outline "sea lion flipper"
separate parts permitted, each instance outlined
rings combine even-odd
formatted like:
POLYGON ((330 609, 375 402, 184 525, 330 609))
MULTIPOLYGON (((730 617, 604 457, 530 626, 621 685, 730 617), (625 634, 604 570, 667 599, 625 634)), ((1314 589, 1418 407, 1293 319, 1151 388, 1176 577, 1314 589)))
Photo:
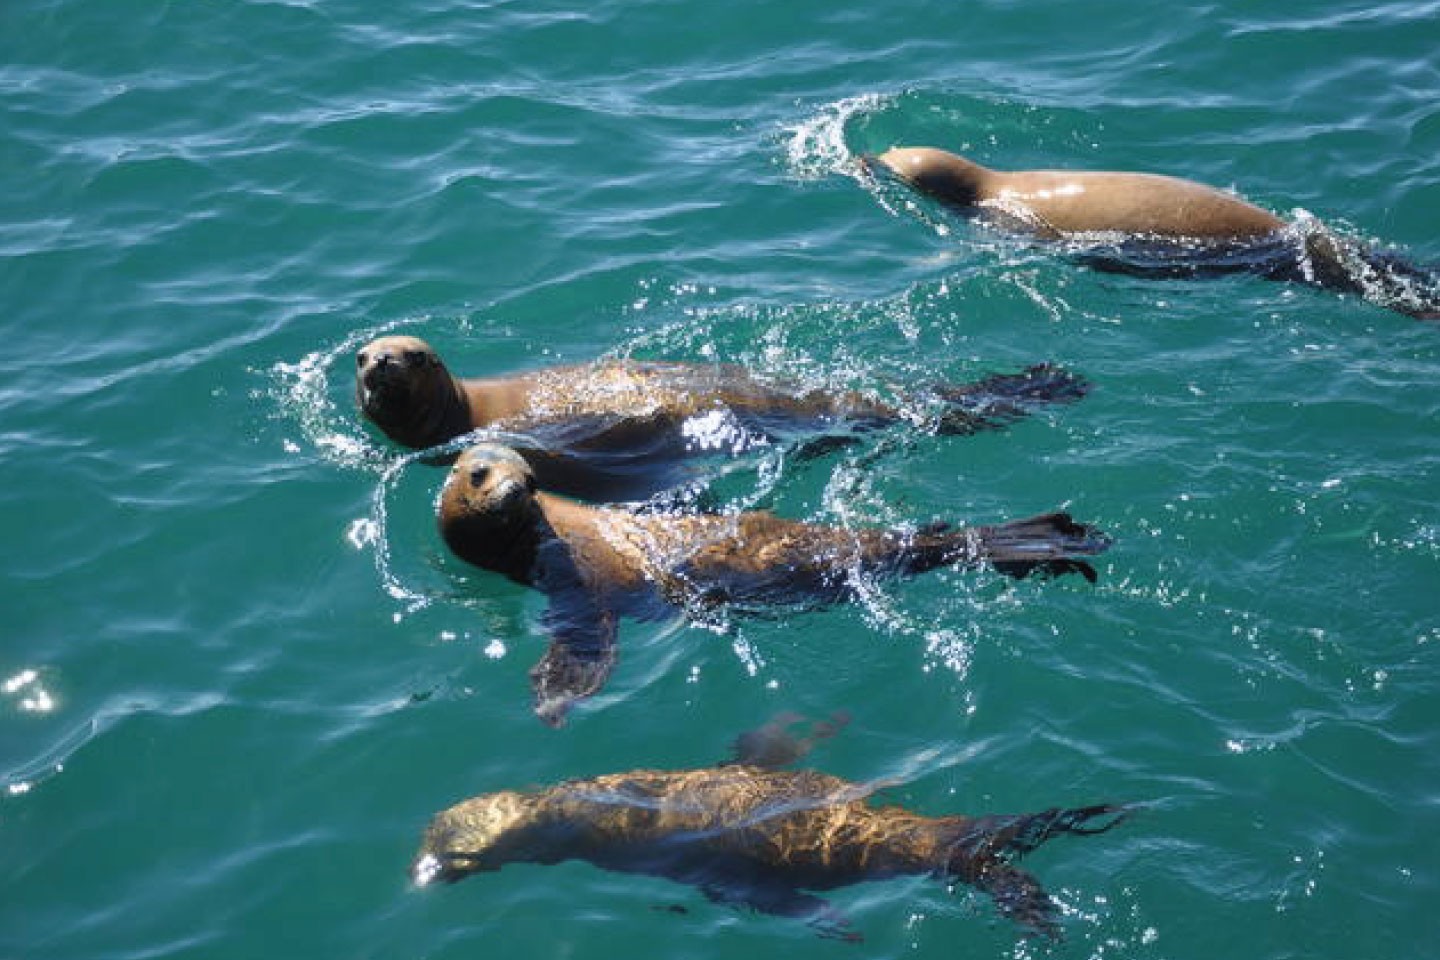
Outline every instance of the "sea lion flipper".
POLYGON ((559 605, 553 603, 545 618, 551 631, 551 642, 545 654, 529 673, 535 700, 534 711, 541 720, 552 727, 561 726, 571 705, 576 701, 594 694, 605 684, 616 660, 616 618, 613 612, 589 604, 584 612, 573 609, 573 604, 559 605))
POLYGON ((799 736, 791 732, 790 728, 806 719, 803 715, 790 711, 782 712, 760 728, 740 734, 732 743, 733 764, 779 769, 804 757, 819 741, 833 736, 846 726, 850 719, 849 712, 842 709, 834 712, 829 719, 812 723, 808 735, 799 736))
POLYGON ((997 862, 988 866, 974 881, 974 885, 991 896, 1000 912, 1031 932, 1059 941, 1061 933, 1057 918, 1059 912, 1055 903, 1033 875, 1009 863, 997 862))
POLYGON ((1034 364, 1017 374, 993 374, 973 383, 935 386, 934 393, 950 406, 941 416, 939 428, 942 433, 965 435, 985 430, 1000 430, 1016 420, 1029 416, 1034 405, 1072 403, 1084 397, 1089 389, 1089 383, 1082 377, 1050 363, 1034 364))
POLYGON ((999 571, 1013 577, 1025 577, 1037 572, 1051 576, 1078 572, 1093 584, 1098 577, 1092 565, 1074 555, 1094 555, 1106 551, 1113 542, 1111 537, 1093 525, 1076 522, 1068 513, 1056 512, 1002 524, 977 528, 983 557, 999 571))
POLYGON ((780 881, 768 879, 763 881, 730 884, 726 883, 709 883, 701 885, 702 892, 712 902, 731 907, 750 910, 775 916, 803 920, 822 937, 860 943, 864 937, 852 929, 849 919, 825 899, 802 891, 780 881))
POLYGON ((1034 877, 1010 863, 1009 858, 1029 853, 1049 839, 1062 834, 1093 835, 1107 831, 1127 818, 1132 808, 1117 804, 1099 804, 1080 808, 1053 808, 1039 813, 1016 815, 999 815, 957 820, 955 837, 944 872, 950 876, 966 880, 992 896, 1001 912, 1035 932, 1057 940, 1060 934, 1055 904, 1034 877))

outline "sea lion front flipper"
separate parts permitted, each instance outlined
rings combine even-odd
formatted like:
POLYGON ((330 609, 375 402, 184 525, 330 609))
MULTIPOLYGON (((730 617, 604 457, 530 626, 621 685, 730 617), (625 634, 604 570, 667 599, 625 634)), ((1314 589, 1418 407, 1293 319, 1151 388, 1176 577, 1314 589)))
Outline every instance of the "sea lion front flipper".
POLYGON ((616 614, 603 608, 586 595, 568 591, 564 595, 552 596, 552 603, 544 618, 551 635, 551 642, 544 656, 530 671, 536 715, 550 727, 561 726, 570 707, 575 701, 592 695, 604 686, 616 660, 616 614))
POLYGON ((798 736, 790 731, 791 727, 805 720, 805 716, 792 712, 783 712, 761 727, 741 734, 732 743, 733 764, 779 769, 804 757, 819 741, 833 736, 846 726, 851 718, 847 710, 836 710, 828 720, 812 722, 808 736, 798 736))
POLYGON ((836 452, 854 447, 861 442, 858 436, 851 434, 829 433, 800 441, 794 448, 793 457, 798 461, 802 462, 819 459, 836 452))
POLYGON ((1084 378, 1049 363, 1034 364, 1017 374, 993 374, 973 383, 957 385, 939 385, 933 388, 934 394, 947 403, 948 408, 941 416, 939 428, 942 433, 966 435, 985 430, 1001 430, 1009 424, 1030 414, 1033 407, 1045 404, 1073 403, 1084 397, 1090 386, 1084 378))
POLYGON ((822 937, 850 942, 862 942, 863 936, 851 928, 849 919, 826 900, 774 879, 741 885, 703 884, 700 889, 710 901, 730 907, 749 909, 770 915, 803 920, 822 937))

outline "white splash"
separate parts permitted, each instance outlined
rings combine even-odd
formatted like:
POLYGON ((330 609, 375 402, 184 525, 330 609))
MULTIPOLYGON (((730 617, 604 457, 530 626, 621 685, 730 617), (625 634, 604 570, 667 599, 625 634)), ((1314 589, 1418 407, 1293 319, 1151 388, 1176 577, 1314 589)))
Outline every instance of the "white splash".
POLYGON ((361 550, 378 542, 380 534, 379 525, 371 518, 361 518, 353 521, 346 530, 345 538, 355 550, 361 550))
MULTIPOLYGON (((360 347, 371 340, 417 322, 413 319, 394 322, 375 328, 352 331, 344 340, 328 348, 315 351, 294 362, 277 362, 269 372, 275 386, 272 391, 284 413, 297 423, 305 440, 326 459, 346 467, 372 467, 377 451, 357 425, 357 419, 352 413, 338 409, 331 396, 333 374, 346 375, 352 368, 351 358, 360 347)), ((292 454, 302 452, 302 446, 289 437, 282 441, 283 450, 292 454)))
POLYGON ((764 439, 747 432, 731 410, 721 407, 703 414, 687 418, 682 424, 682 433, 688 449, 709 452, 725 452, 738 454, 765 443, 764 439))
POLYGON ((794 176, 806 180, 817 180, 836 173, 852 176, 859 176, 858 166, 853 155, 845 143, 845 129, 856 115, 875 112, 884 104, 885 98, 877 94, 866 94, 845 99, 821 107, 818 114, 783 129, 786 136, 785 150, 787 167, 794 176))
POLYGON ((0 688, 5 694, 12 695, 17 692, 23 687, 35 682, 38 678, 38 672, 33 669, 27 669, 6 680, 0 688))
POLYGON ((413 868, 413 874, 414 882, 417 887, 424 887, 434 880, 441 872, 443 868, 441 861, 432 854, 426 854, 416 862, 413 868))
POLYGON ((21 711, 36 713, 50 713, 56 708, 57 703, 54 697, 41 685, 39 672, 32 668, 28 668, 7 679, 0 685, 0 689, 6 696, 21 696, 18 705, 21 711))

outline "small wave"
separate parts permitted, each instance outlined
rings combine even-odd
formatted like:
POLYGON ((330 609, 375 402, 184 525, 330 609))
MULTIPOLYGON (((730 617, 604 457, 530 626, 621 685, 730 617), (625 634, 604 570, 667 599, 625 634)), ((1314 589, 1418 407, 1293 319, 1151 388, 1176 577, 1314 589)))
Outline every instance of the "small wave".
MULTIPOLYGON (((273 386, 271 392, 283 416, 295 421, 308 445, 324 459, 343 467, 385 472, 390 462, 382 449, 369 439, 355 414, 349 411, 342 413, 335 402, 332 372, 338 368, 347 376, 350 371, 349 360, 362 345, 375 338, 415 324, 416 320, 402 320, 381 326, 354 331, 338 344, 312 352, 295 362, 278 362, 270 370, 273 386)), ((286 443, 287 452, 299 452, 300 447, 292 441, 286 443)))
POLYGON ((816 114, 783 129, 786 165, 791 174, 800 180, 818 180, 837 173, 859 179, 861 174, 856 158, 846 143, 846 130, 855 118, 875 113, 888 104, 888 98, 879 94, 864 94, 822 106, 816 114))

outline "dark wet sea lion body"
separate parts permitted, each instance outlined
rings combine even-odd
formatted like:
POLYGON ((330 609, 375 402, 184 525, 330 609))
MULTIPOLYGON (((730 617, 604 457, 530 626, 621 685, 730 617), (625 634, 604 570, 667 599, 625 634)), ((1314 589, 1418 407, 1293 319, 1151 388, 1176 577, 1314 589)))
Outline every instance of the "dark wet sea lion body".
POLYGON ((1109 538, 1061 513, 995 525, 955 529, 940 523, 916 530, 848 529, 792 521, 759 511, 728 515, 645 513, 610 507, 594 507, 536 489, 534 472, 513 450, 494 444, 480 444, 465 451, 453 466, 441 493, 437 525, 446 544, 460 559, 544 591, 550 598, 551 650, 533 674, 541 717, 558 720, 570 700, 592 693, 602 684, 614 659, 613 639, 617 616, 655 617, 682 607, 723 603, 741 605, 812 604, 844 599, 853 592, 856 576, 915 574, 941 566, 992 567, 1013 576, 1078 572, 1093 581, 1095 572, 1084 558, 1107 549, 1109 538))
MULTIPOLYGON (((553 368, 492 379, 454 378, 436 352, 422 340, 407 335, 379 338, 357 352, 356 396, 361 412, 392 440, 416 450, 436 446, 481 427, 530 438, 520 449, 546 489, 602 500, 641 495, 673 485, 682 477, 677 466, 688 457, 723 450, 734 450, 818 432, 844 433, 890 425, 906 416, 900 409, 853 391, 790 390, 764 382, 737 365, 636 361, 615 361, 553 368)), ((962 434, 1001 428, 1038 404, 1070 402, 1085 394, 1084 380, 1043 363, 1016 374, 998 374, 970 384, 936 386, 928 392, 941 406, 937 427, 941 432, 962 434)))
POLYGON ((1301 231, 1274 214, 1227 191, 1182 178, 1139 172, 1066 170, 997 171, 942 149, 902 146, 866 161, 869 169, 879 168, 964 215, 979 217, 999 227, 1045 240, 1084 241, 1081 261, 1103 271, 1158 277, 1194 278, 1240 272, 1360 295, 1418 319, 1440 319, 1440 278, 1393 255, 1375 253, 1324 230, 1301 231))
POLYGON ((786 771, 741 760, 737 762, 687 771, 642 770, 572 781, 534 792, 505 791, 469 799, 434 816, 411 869, 416 882, 452 881, 517 862, 548 864, 581 859, 611 870, 660 875, 699 886, 712 899, 812 921, 828 932, 844 935, 844 921, 808 891, 825 891, 865 881, 920 874, 971 884, 992 895, 1000 911, 1033 931, 1058 935, 1057 911, 1038 881, 1009 861, 1062 833, 1093 834, 1110 828, 1124 815, 1121 808, 1108 804, 1011 816, 923 816, 897 806, 872 806, 867 799, 873 788, 812 770, 786 771))

